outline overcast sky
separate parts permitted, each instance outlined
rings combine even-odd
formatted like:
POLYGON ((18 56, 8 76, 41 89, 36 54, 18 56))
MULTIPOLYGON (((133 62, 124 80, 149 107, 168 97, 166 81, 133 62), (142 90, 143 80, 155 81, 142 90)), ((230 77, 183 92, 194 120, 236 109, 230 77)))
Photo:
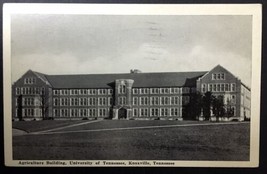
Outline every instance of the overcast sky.
POLYGON ((12 65, 12 81, 15 81, 29 69, 48 74, 68 74, 113 73, 127 73, 132 69, 139 69, 143 72, 168 72, 191 71, 208 71, 218 64, 223 66, 241 79, 246 85, 251 86, 251 70, 252 16, 157 16, 148 15, 144 16, 129 16, 123 15, 119 16, 105 15, 12 15, 11 33, 12 65))

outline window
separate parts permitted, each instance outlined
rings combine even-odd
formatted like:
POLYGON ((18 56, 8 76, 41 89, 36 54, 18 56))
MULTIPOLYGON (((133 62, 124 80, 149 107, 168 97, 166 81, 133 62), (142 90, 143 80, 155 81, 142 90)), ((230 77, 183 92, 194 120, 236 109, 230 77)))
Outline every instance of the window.
POLYGON ((149 103, 148 97, 140 97, 140 105, 148 105, 149 103))
POLYGON ((113 89, 108 89, 108 94, 111 95, 113 94, 113 89))
POLYGON ((217 78, 215 73, 213 74, 212 75, 212 80, 216 80, 217 78))
POLYGON ((236 91, 236 84, 232 83, 231 86, 231 91, 234 92, 236 91))
POLYGON ((113 98, 111 97, 109 97, 108 100, 109 103, 108 104, 109 106, 113 105, 113 98))
POLYGON ((140 94, 148 94, 148 90, 149 91, 147 88, 140 88, 140 94))
POLYGON ((25 106, 34 106, 34 98, 22 98, 22 105, 25 106))
POLYGON ((96 104, 96 98, 94 98, 90 97, 89 100, 88 104, 91 106, 97 105, 96 104))
POLYGON ((78 117, 78 109, 70 109, 70 116, 73 117, 78 117))
POLYGON ((20 88, 18 87, 15 88, 16 94, 16 95, 20 95, 20 88))
POLYGON ((88 112, 89 117, 95 117, 96 115, 96 109, 89 109, 88 112))
POLYGON ((53 94, 55 95, 59 95, 60 93, 60 91, 58 90, 53 90, 53 94))
POLYGON ((60 116, 63 117, 68 117, 68 109, 61 109, 60 112, 60 116))
POLYGON ((76 89, 72 89, 71 91, 71 95, 78 95, 78 90, 76 89))
POLYGON ((43 86, 41 89, 41 95, 45 95, 45 88, 43 86))
POLYGON ((32 77, 30 78, 25 78, 24 80, 24 84, 35 84, 36 80, 36 78, 32 77))
POLYGON ((217 84, 217 88, 216 88, 218 92, 220 92, 220 88, 221 90, 220 85, 221 84, 217 84))
POLYGON ((59 117, 60 116, 60 112, 59 109, 53 109, 53 116, 55 117, 59 117))
POLYGON ((236 104, 236 96, 235 95, 231 95, 231 100, 232 104, 236 104))
POLYGON ((225 84, 225 91, 229 91, 229 84, 225 84))
POLYGON ((171 105, 178 105, 179 103, 179 97, 177 96, 169 98, 171 99, 171 105))
POLYGON ((80 101, 80 106, 87 106, 87 98, 81 98, 79 99, 80 101))
POLYGON ((98 94, 101 95, 105 95, 106 93, 106 89, 98 89, 98 94))
POLYGON ((124 85, 119 85, 118 89, 118 93, 121 94, 125 94, 126 92, 126 86, 124 85))
POLYGON ((165 94, 168 94, 169 92, 169 88, 165 88, 164 91, 165 94))
POLYGON ((35 94, 40 94, 40 88, 36 87, 38 88, 33 89, 35 90, 35 94))
POLYGON ((118 99, 119 101, 120 106, 121 105, 125 105, 126 103, 126 97, 119 97, 118 99))
POLYGON ((171 112, 170 115, 173 116, 178 116, 178 113, 179 109, 177 108, 171 108, 171 112))
POLYGON ((221 73, 221 79, 224 80, 225 80, 225 74, 223 73, 221 73))
POLYGON ((79 102, 78 98, 70 98, 70 105, 73 106, 78 106, 79 102))
POLYGON ((59 105, 64 106, 68 106, 68 98, 60 98, 60 102, 61 104, 59 105))
POLYGON ((138 105, 138 97, 133 97, 133 105, 138 105))
POLYGON ((217 75, 217 79, 220 80, 221 78, 221 74, 219 72, 217 75))
POLYGON ((159 93, 159 89, 157 88, 151 88, 150 91, 151 94, 158 94, 159 93))
POLYGON ((150 98, 151 104, 152 105, 159 105, 159 97, 152 97, 150 98))
POLYGON ((173 94, 178 94, 179 92, 179 88, 170 88, 170 93, 173 94))
POLYGON ((145 105, 148 105, 149 103, 149 98, 147 97, 145 97, 145 105))
POLYGON ((100 108, 99 111, 99 116, 101 117, 106 116, 106 109, 104 108, 100 108))
POLYGON ((133 94, 138 94, 138 89, 136 88, 133 89, 133 94))
POLYGON ((206 84, 202 84, 202 92, 205 93, 206 91, 206 84))
POLYGON ((151 114, 150 112, 151 116, 158 116, 159 114, 159 109, 157 108, 151 108, 151 112, 150 110, 151 114))
POLYGON ((140 116, 144 117, 142 116, 148 116, 148 108, 141 108, 140 111, 140 116))
POLYGON ((161 108, 161 116, 168 116, 168 108, 161 108))
POLYGON ((54 98, 53 101, 53 105, 55 106, 59 106, 59 99, 58 98, 54 98))
POLYGON ((80 95, 87 95, 87 90, 85 89, 80 89, 79 92, 80 95))
POLYGON ((211 91, 216 92, 216 84, 213 84, 213 90, 211 91))
POLYGON ((225 74, 223 73, 213 73, 212 76, 212 80, 225 80, 225 74))
POLYGON ((212 84, 208 84, 208 91, 212 91, 212 84))
POLYGON ((137 116, 138 114, 138 110, 139 109, 135 108, 133 110, 133 116, 137 116))
POLYGON ((35 112, 34 114, 34 109, 27 108, 22 110, 22 115, 26 117, 30 117, 34 116, 35 112))
POLYGON ((102 97, 101 96, 98 100, 98 105, 101 106, 106 105, 106 98, 102 97))
POLYGON ((83 117, 87 117, 87 109, 82 109, 78 110, 80 111, 80 116, 83 117))
POLYGON ((68 90, 60 90, 60 94, 63 95, 68 95, 68 90))
POLYGON ((168 105, 169 103, 169 97, 161 97, 161 105, 168 105))
POLYGON ((224 92, 225 90, 225 84, 221 84, 221 91, 224 92))

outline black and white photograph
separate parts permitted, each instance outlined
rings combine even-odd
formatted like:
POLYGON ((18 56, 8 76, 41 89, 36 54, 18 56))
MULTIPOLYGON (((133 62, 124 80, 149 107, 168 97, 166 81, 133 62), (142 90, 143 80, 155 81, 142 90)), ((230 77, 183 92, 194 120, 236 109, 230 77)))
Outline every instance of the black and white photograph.
POLYGON ((188 167, 257 167, 259 158, 259 132, 261 45, 261 8, 258 4, 242 5, 121 5, 74 4, 70 5, 54 4, 4 4, 4 45, 5 141, 6 166, 100 166, 135 167, 139 166, 156 167, 160 166, 169 167, 181 166, 188 167))

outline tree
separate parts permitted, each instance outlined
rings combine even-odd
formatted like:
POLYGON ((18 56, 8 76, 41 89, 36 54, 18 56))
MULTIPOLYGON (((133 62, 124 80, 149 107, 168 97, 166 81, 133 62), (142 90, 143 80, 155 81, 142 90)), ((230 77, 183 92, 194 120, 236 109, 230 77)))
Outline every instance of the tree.
POLYGON ((212 102, 212 104, 213 112, 218 121, 221 116, 222 118, 225 114, 224 104, 224 100, 223 96, 219 96, 217 97, 213 97, 212 102))
POLYGON ((228 99, 227 98, 225 109, 225 114, 227 118, 234 116, 234 109, 231 105, 231 101, 228 99))
POLYGON ((205 119, 205 120, 209 120, 210 119, 210 115, 211 115, 210 109, 212 105, 212 103, 213 97, 211 92, 206 92, 202 98, 202 103, 203 115, 205 119))
POLYGON ((19 121, 23 121, 22 114, 22 95, 19 95, 17 101, 16 100, 17 104, 17 115, 19 119, 19 121))
POLYGON ((47 113, 49 109, 50 102, 51 92, 50 92, 47 90, 46 92, 45 88, 41 88, 43 89, 41 90, 39 95, 37 97, 39 100, 39 108, 41 109, 42 113, 42 119, 45 120, 50 118, 45 116, 48 114, 47 113))
POLYGON ((193 93, 190 95, 190 99, 188 103, 183 106, 183 108, 184 114, 183 112, 184 119, 193 120, 197 119, 200 116, 202 107, 202 94, 198 92, 197 93, 193 93))

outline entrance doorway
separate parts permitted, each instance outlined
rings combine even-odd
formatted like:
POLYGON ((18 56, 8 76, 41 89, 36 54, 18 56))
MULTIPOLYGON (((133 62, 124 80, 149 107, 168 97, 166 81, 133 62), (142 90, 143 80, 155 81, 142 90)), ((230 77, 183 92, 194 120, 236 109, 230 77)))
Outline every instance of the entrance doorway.
POLYGON ((127 117, 127 110, 124 108, 120 108, 118 112, 118 119, 126 119, 127 117))

